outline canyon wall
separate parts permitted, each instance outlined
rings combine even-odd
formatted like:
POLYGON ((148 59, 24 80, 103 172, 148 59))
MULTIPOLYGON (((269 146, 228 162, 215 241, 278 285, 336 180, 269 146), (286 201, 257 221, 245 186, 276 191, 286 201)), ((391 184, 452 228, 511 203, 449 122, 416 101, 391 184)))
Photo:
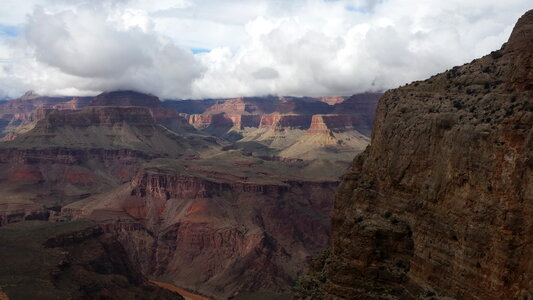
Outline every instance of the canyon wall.
POLYGON ((533 11, 529 11, 519 19, 507 43, 499 50, 472 62, 418 82, 387 92, 379 103, 370 146, 354 160, 337 193, 332 221, 333 233, 331 250, 315 258, 309 275, 302 278, 296 299, 405 299, 445 297, 461 299, 533 299, 533 246, 533 120, 533 74, 532 69, 533 11))
POLYGON ((319 99, 286 97, 239 98, 226 100, 170 101, 160 102, 156 97, 129 91, 119 91, 102 94, 82 103, 79 99, 59 99, 52 104, 25 107, 38 96, 32 94, 7 102, 10 108, 21 102, 23 106, 6 114, 12 130, 0 144, 0 192, 4 195, 0 200, 0 225, 29 220, 45 220, 70 223, 71 219, 90 219, 122 245, 129 260, 147 276, 219 299, 224 299, 248 292, 266 291, 278 295, 289 293, 294 282, 306 267, 308 259, 327 245, 330 235, 329 216, 339 176, 354 155, 368 144, 368 138, 357 132, 355 118, 345 115, 329 115, 345 97, 319 99), (322 128, 330 132, 325 136, 308 133, 315 115, 319 115, 322 128))
POLYGON ((0 228, 0 256, 7 259, 0 266, 0 280, 4 299, 38 299, 42 300, 65 299, 174 299, 185 299, 178 294, 161 288, 149 282, 136 266, 129 261, 123 246, 110 235, 104 233, 101 228, 87 222, 56 223, 32 221, 15 224, 0 228))
POLYGON ((332 206, 332 194, 338 182, 318 182, 290 181, 283 183, 246 182, 241 179, 217 180, 177 173, 155 173, 151 172, 141 172, 129 183, 110 193, 97 196, 74 203, 63 208, 61 215, 95 220, 124 245, 130 259, 138 265, 147 276, 172 282, 181 287, 223 300, 239 293, 266 289, 279 292, 289 291, 292 282, 298 277, 309 256, 322 249, 329 239, 329 213, 332 206))

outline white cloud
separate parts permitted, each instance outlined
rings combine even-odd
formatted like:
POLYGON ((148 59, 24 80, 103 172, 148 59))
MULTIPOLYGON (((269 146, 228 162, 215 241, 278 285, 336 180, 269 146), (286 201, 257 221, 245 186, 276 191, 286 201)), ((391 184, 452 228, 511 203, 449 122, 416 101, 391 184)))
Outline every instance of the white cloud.
POLYGON ((163 37, 152 31, 152 22, 143 11, 128 9, 122 10, 120 14, 103 6, 84 5, 54 13, 47 12, 41 7, 36 7, 28 17, 23 36, 17 42, 14 48, 23 52, 16 56, 12 68, 12 76, 17 77, 26 86, 30 87, 43 94, 60 94, 75 91, 79 94, 93 93, 97 91, 120 89, 133 89, 156 94, 166 97, 189 94, 192 81, 202 73, 203 68, 194 58, 191 52, 175 45, 173 41, 163 37))
POLYGON ((34 89, 42 93, 55 94, 73 93, 87 94, 116 89, 134 89, 169 98, 189 98, 245 96, 270 94, 291 95, 346 95, 358 92, 387 89, 442 71, 455 65, 464 63, 498 48, 507 38, 517 18, 529 8, 527 0, 512 0, 501 2, 478 0, 421 1, 411 0, 301 0, 287 1, 265 0, 254 1, 174 0, 155 1, 141 0, 117 0, 100 3, 95 1, 39 0, 25 1, 3 0, 13 13, 0 12, 0 25, 21 26, 24 33, 16 38, 0 37, 0 93, 16 96, 25 89, 34 89), (193 55, 190 48, 204 48, 212 51, 193 55))

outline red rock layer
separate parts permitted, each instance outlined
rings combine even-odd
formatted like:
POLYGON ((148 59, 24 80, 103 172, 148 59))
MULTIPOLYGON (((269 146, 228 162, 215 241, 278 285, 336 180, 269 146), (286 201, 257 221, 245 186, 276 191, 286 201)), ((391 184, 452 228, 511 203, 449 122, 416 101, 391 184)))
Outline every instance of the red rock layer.
POLYGON ((241 97, 227 100, 222 100, 206 109, 205 114, 217 114, 224 113, 232 115, 243 114, 260 114, 269 113, 275 111, 276 106, 277 98, 272 97, 256 98, 245 98, 241 97))
POLYGON ((343 97, 323 97, 319 99, 319 100, 326 103, 330 105, 333 105, 341 103, 345 101, 347 99, 343 97))
POLYGON ((259 115, 226 115, 226 118, 230 119, 234 127, 239 128, 237 129, 242 129, 246 127, 259 127, 261 116, 259 115))
MULTIPOLYGON (((118 202, 122 211, 135 220, 106 222, 103 226, 125 246, 131 259, 142 267, 145 274, 174 279, 176 284, 224 300, 237 292, 254 291, 265 288, 281 291, 288 290, 308 256, 320 249, 328 239, 328 213, 331 209, 331 192, 336 187, 336 182, 315 183, 311 182, 288 182, 284 184, 261 184, 227 180, 223 182, 179 174, 141 173, 132 180, 126 197, 118 202), (309 216, 310 211, 316 212, 309 216)), ((112 220, 115 213, 117 219, 127 220, 126 215, 116 213, 116 207, 113 211, 97 210, 90 212, 64 209, 63 214, 85 216, 95 220, 112 220)))
POLYGON ((307 131, 307 134, 315 135, 316 134, 329 134, 333 131, 339 131, 352 130, 360 125, 360 120, 358 116, 354 115, 312 115, 311 125, 307 131))
POLYGON ((134 126, 154 126, 154 119, 150 110, 143 107, 88 107, 79 111, 53 111, 48 113, 46 119, 38 123, 36 127, 53 128, 63 126, 68 126, 83 127, 99 125, 102 126, 112 126, 118 123, 127 122, 134 126))
POLYGON ((211 126, 222 127, 232 127, 234 122, 223 114, 209 115, 200 114, 202 115, 196 114, 192 115, 188 115, 187 117, 189 124, 196 128, 206 128, 211 126))
POLYGON ((309 128, 311 121, 311 116, 307 115, 293 115, 271 114, 266 115, 262 115, 260 121, 259 128, 269 128, 273 130, 279 130, 284 128, 295 129, 305 129, 309 128))
POLYGON ((27 97, 23 97, 16 99, 14 99, 0 105, 0 111, 4 114, 31 114, 35 110, 41 108, 56 108, 60 109, 65 108, 72 109, 78 109, 86 106, 89 98, 55 97, 45 97, 38 96, 28 99, 27 97))
POLYGON ((533 11, 529 11, 518 21, 507 44, 489 55, 426 80, 387 92, 379 102, 371 146, 355 159, 352 167, 338 190, 332 219, 333 233, 331 252, 315 264, 309 277, 304 278, 298 299, 419 299, 427 297, 449 297, 459 299, 531 299, 533 295, 533 217, 533 177, 532 160, 533 112, 531 108, 533 93, 531 70, 533 35, 533 11))

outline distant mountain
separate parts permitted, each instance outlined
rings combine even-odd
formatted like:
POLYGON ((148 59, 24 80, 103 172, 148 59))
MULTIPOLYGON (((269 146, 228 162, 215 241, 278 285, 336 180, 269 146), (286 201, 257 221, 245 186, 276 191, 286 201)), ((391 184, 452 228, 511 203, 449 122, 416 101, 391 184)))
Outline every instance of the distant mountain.
MULTIPOLYGON (((332 209, 333 196, 341 175, 356 154, 368 144, 369 138, 358 131, 367 129, 374 113, 368 108, 381 94, 366 94, 356 99, 362 106, 353 105, 339 113, 333 113, 339 105, 351 99, 272 97, 241 98, 222 100, 160 101, 157 97, 132 91, 117 91, 86 98, 66 97, 44 97, 31 93, 0 105, 5 135, 0 145, 0 224, 11 229, 11 223, 32 220, 46 220, 68 224, 79 219, 91 222, 120 244, 129 262, 148 278, 172 283, 197 293, 223 299, 242 293, 266 293, 278 298, 290 292, 292 282, 301 274, 309 257, 325 248, 330 236, 329 215, 332 209)), ((72 250, 81 249, 85 242, 74 240, 72 250)))

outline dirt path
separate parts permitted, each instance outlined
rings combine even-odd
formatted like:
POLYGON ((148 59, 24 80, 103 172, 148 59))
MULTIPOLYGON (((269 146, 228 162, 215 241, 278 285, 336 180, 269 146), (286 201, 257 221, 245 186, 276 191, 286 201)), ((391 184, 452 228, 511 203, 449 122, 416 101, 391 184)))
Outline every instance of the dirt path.
POLYGON ((151 280, 149 281, 163 288, 173 291, 177 292, 181 295, 187 300, 210 300, 212 299, 206 297, 195 294, 194 294, 176 286, 168 283, 159 282, 157 281, 151 280))

